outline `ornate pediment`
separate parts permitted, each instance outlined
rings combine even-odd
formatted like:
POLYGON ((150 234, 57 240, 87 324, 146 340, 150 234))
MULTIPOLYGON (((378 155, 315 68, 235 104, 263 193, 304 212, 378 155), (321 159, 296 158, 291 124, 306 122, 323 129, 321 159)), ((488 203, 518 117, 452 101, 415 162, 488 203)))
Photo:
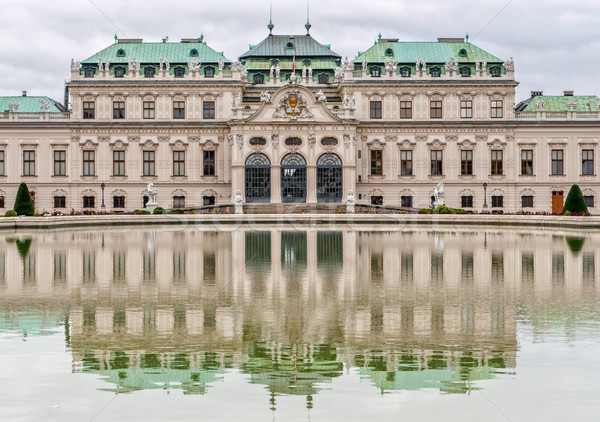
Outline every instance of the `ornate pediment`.
POLYGON ((303 94, 302 95, 298 89, 294 89, 289 91, 280 98, 277 104, 277 106, 273 115, 274 118, 287 118, 291 120, 295 120, 303 118, 312 118, 313 114, 309 108, 308 102, 303 94))

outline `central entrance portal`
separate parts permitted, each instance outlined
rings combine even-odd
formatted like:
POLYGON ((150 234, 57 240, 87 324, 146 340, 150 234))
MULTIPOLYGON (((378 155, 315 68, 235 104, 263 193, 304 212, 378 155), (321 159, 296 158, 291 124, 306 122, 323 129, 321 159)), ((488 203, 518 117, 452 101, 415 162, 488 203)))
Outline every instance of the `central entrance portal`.
POLYGON ((307 180, 306 159, 301 155, 296 153, 292 153, 284 156, 281 162, 281 198, 283 203, 296 202, 306 202, 307 180))

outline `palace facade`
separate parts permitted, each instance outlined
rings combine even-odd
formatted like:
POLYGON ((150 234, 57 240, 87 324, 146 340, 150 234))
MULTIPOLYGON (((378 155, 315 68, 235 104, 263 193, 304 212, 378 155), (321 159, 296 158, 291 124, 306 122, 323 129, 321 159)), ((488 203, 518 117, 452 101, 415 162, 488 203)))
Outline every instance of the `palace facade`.
POLYGON ((559 96, 545 96, 540 91, 516 105, 514 62, 500 59, 461 38, 439 38, 437 42, 407 42, 380 38, 351 62, 312 38, 308 22, 306 35, 273 35, 271 25, 269 36, 232 61, 209 47, 203 38, 147 43, 140 39, 122 39, 81 62, 72 61, 65 105, 45 97, 0 97, 0 211, 11 210, 19 183, 26 181, 34 197, 36 212, 82 210, 128 211, 145 207, 149 182, 158 188, 157 203, 165 208, 188 208, 232 203, 239 190, 245 203, 345 203, 351 194, 357 203, 412 208, 429 207, 436 183, 443 181, 447 206, 476 211, 561 211, 565 195, 573 183, 579 184, 593 214, 598 184, 599 99, 595 96, 575 96, 571 91, 559 96))

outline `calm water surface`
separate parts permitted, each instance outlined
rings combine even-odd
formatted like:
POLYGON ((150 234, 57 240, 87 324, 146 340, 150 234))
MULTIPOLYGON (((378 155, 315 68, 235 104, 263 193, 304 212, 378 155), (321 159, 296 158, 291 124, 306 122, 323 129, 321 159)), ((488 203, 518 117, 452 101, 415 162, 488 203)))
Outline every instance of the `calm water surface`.
POLYGON ((290 228, 225 231, 172 227, 1 233, 0 249, 0 421, 196 421, 221 420, 342 421, 453 420, 470 421, 597 420, 600 409, 598 390, 600 383, 600 233, 457 228, 440 231, 418 227, 384 231, 325 230, 290 228))

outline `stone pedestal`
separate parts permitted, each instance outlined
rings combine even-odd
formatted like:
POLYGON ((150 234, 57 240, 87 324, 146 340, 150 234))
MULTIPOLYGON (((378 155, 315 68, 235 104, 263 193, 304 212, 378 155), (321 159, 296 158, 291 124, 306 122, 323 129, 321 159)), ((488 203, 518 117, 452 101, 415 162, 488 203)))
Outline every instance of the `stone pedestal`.
POLYGON ((234 206, 235 210, 235 214, 243 214, 243 204, 239 203, 241 204, 236 203, 234 206))
POLYGON ((346 211, 348 214, 352 214, 355 213, 355 203, 353 202, 348 202, 346 205, 346 211))
POLYGON ((150 212, 151 214, 158 206, 159 205, 155 202, 147 202, 145 208, 145 210, 150 212))

